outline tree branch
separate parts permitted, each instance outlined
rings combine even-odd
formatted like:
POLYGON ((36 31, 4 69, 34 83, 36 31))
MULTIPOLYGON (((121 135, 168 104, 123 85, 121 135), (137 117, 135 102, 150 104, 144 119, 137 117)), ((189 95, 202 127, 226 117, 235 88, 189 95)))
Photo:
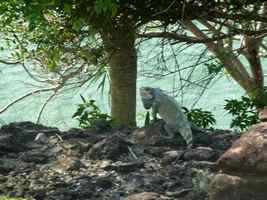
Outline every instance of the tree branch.
POLYGON ((1 114, 11 107, 13 105, 26 98, 30 96, 38 93, 52 91, 58 89, 58 87, 55 87, 51 88, 47 88, 39 89, 29 92, 22 96, 16 99, 10 103, 0 110, 0 114, 1 114))
POLYGON ((226 38, 234 36, 234 34, 230 34, 218 36, 211 38, 205 37, 207 38, 201 38, 201 39, 197 37, 193 37, 185 35, 181 35, 176 33, 168 32, 148 32, 150 33, 145 33, 139 34, 136 36, 143 38, 163 38, 175 40, 178 40, 178 42, 195 43, 209 43, 215 41, 221 40, 226 38))
POLYGON ((55 95, 56 97, 57 92, 56 90, 53 94, 48 97, 42 106, 40 112, 39 110, 38 116, 36 122, 38 124, 39 124, 41 117, 42 114, 44 110, 48 103, 52 100, 55 95))
POLYGON ((10 61, 4 60, 0 60, 0 64, 1 63, 8 65, 15 65, 20 63, 20 61, 10 61))
MULTIPOLYGON (((249 74, 241 62, 236 58, 232 52, 227 52, 227 50, 226 49, 219 46, 213 42, 210 42, 205 44, 209 50, 215 54, 218 59, 220 59, 226 69, 229 73, 246 91, 250 91, 253 81, 249 75, 249 74)), ((200 39, 206 39, 207 37, 204 32, 200 30, 197 26, 190 21, 188 21, 183 24, 195 35, 200 39)))

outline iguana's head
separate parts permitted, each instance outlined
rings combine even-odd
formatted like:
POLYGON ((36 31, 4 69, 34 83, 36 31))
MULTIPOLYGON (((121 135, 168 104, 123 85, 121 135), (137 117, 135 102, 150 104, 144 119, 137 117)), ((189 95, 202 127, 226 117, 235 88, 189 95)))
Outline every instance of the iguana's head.
POLYGON ((142 102, 145 109, 150 109, 152 107, 155 97, 155 88, 149 87, 141 87, 139 90, 142 102))

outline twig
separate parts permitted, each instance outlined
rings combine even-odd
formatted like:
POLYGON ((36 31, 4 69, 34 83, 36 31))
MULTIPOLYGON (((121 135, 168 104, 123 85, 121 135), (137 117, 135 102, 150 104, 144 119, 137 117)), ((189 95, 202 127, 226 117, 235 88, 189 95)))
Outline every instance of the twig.
POLYGON ((131 147, 128 146, 128 149, 130 153, 134 158, 135 159, 137 160, 138 158, 135 154, 131 148, 131 147))
POLYGON ((56 89, 59 87, 52 87, 54 88, 50 88, 38 89, 25 94, 25 95, 22 96, 16 99, 7 105, 2 109, 0 110, 0 114, 4 112, 13 105, 26 98, 30 96, 38 93, 51 91, 56 89))
POLYGON ((57 92, 56 90, 53 94, 48 97, 42 106, 40 112, 39 111, 36 123, 39 124, 41 117, 42 114, 45 108, 49 102, 49 100, 50 102, 55 95, 56 97, 57 92))
POLYGON ((35 77, 27 68, 24 62, 20 63, 22 64, 22 66, 26 72, 34 81, 41 82, 47 82, 45 80, 41 80, 35 77))
POLYGON ((184 35, 183 35, 173 32, 150 32, 148 33, 138 34, 138 37, 149 38, 164 38, 168 39, 177 40, 178 42, 195 43, 208 43, 220 40, 227 38, 232 37, 235 35, 233 34, 226 34, 218 36, 211 38, 206 38, 198 39, 200 38, 184 35))
POLYGON ((18 61, 11 62, 13 61, 0 60, 0 64, 1 63, 8 65, 15 65, 21 63, 18 61))

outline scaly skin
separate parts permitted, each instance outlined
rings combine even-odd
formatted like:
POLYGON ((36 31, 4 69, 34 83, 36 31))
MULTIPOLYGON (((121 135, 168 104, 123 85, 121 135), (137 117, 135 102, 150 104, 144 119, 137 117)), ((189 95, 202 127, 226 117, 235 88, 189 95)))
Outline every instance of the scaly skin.
POLYGON ((186 142, 188 147, 191 148, 193 138, 190 123, 182 111, 181 108, 177 102, 174 98, 167 95, 161 90, 158 88, 147 87, 144 87, 140 88, 140 93, 143 104, 146 109, 148 109, 152 108, 152 112, 153 120, 157 120, 157 114, 161 115, 160 116, 165 122, 164 128, 168 135, 169 136, 162 136, 169 139, 173 138, 175 133, 179 132, 186 142))

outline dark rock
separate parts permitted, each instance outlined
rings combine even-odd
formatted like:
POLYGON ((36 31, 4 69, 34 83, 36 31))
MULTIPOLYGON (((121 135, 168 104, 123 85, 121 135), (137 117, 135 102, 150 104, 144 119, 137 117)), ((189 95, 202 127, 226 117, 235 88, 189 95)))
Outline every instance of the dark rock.
POLYGON ((25 162, 32 162, 38 164, 44 164, 48 162, 49 157, 50 156, 46 154, 46 152, 33 151, 29 151, 29 152, 22 153, 20 157, 18 158, 25 162))
POLYGON ((157 193, 151 192, 143 192, 141 193, 134 194, 127 196, 129 197, 127 197, 122 200, 161 200, 165 199, 166 200, 170 198, 164 197, 164 196, 157 193))
POLYGON ((6 174, 11 171, 15 170, 18 164, 18 161, 14 159, 0 159, 0 174, 6 174))
POLYGON ((127 146, 132 145, 121 137, 117 135, 112 135, 108 137, 97 143, 89 150, 88 155, 90 159, 105 159, 118 160, 121 155, 129 152, 128 148, 129 147, 127 146))
POLYGON ((192 162, 192 166, 193 168, 202 169, 208 169, 212 171, 215 171, 217 168, 216 162, 204 161, 194 161, 192 162))
POLYGON ((194 173, 192 168, 203 169, 211 169, 214 163, 203 159, 213 160, 212 151, 216 156, 221 154, 227 146, 231 144, 235 137, 227 132, 220 132, 222 136, 215 135, 208 130, 196 130, 200 136, 196 136, 195 147, 202 146, 206 148, 194 148, 190 150, 185 149, 184 142, 179 134, 172 140, 164 139, 161 121, 158 121, 151 130, 144 144, 133 143, 131 139, 131 128, 112 127, 112 130, 103 130, 102 134, 97 133, 95 129, 72 129, 61 133, 57 129, 42 126, 27 122, 10 124, 0 129, 0 170, 2 161, 2 173, 0 177, 0 193, 4 195, 19 196, 29 199, 52 200, 119 200, 130 198, 162 199, 205 200, 207 193, 200 195, 194 190, 192 180, 194 173), (42 133, 46 135, 48 140, 44 142, 35 142, 35 138, 42 133), (183 155, 192 150, 187 156, 187 161, 183 155), (221 145, 216 145, 221 140, 221 145), (5 162, 6 159, 13 162, 5 162))
POLYGON ((133 139, 135 143, 146 145, 156 145, 161 146, 168 145, 184 147, 186 146, 185 142, 181 136, 181 135, 177 133, 174 138, 168 139, 165 137, 163 136, 167 134, 163 128, 163 127, 165 123, 163 120, 158 120, 155 122, 150 124, 148 127, 144 128, 139 128, 134 130, 133 135, 133 139))
POLYGON ((171 150, 173 151, 168 151, 163 154, 162 162, 163 161, 165 163, 172 162, 176 160, 178 160, 183 156, 184 152, 184 151, 179 150, 181 151, 171 150))
POLYGON ((238 138, 239 138, 239 135, 230 131, 224 130, 220 130, 216 129, 218 130, 213 130, 197 131, 193 131, 193 143, 195 147, 202 146, 206 147, 210 147, 217 150, 218 151, 224 151, 231 147, 232 143, 238 138))
POLYGON ((14 153, 26 151, 30 148, 26 145, 28 144, 26 143, 33 142, 37 134, 41 133, 40 132, 44 133, 48 136, 49 136, 60 133, 58 129, 56 128, 51 128, 45 127, 41 125, 37 125, 33 123, 29 122, 20 122, 16 123, 10 123, 12 124, 2 126, 0 130, 0 155, 6 155, 6 154, 14 152, 14 153))
POLYGON ((78 170, 83 167, 85 167, 84 165, 77 157, 69 156, 61 155, 63 156, 59 156, 61 157, 57 159, 57 160, 58 165, 57 166, 64 171, 73 170, 78 170))
POLYGON ((111 188, 113 185, 113 183, 112 178, 108 177, 101 177, 97 178, 95 182, 92 182, 98 187, 106 190, 107 189, 111 188))
POLYGON ((49 193, 46 199, 53 200, 80 200, 93 199, 94 197, 95 192, 96 194, 94 183, 93 185, 91 177, 80 177, 82 178, 75 179, 68 184, 67 184, 63 187, 58 187, 49 193))
POLYGON ((216 160, 218 156, 215 151, 211 148, 207 147, 199 147, 195 149, 190 149, 186 151, 185 152, 183 156, 184 161, 185 160, 189 160, 204 161, 214 161, 216 160))
POLYGON ((142 161, 129 162, 125 163, 119 161, 105 167, 106 170, 115 170, 117 172, 124 173, 128 173, 138 170, 142 168, 144 168, 144 162, 142 161))
POLYGON ((45 133, 41 133, 43 132, 39 133, 38 133, 35 138, 34 141, 39 143, 42 144, 47 144, 48 142, 48 138, 45 133))
POLYGON ((112 128, 111 125, 111 121, 104 120, 102 119, 98 119, 100 120, 95 120, 94 123, 95 128, 97 133, 100 134, 107 132, 111 132, 112 128))

